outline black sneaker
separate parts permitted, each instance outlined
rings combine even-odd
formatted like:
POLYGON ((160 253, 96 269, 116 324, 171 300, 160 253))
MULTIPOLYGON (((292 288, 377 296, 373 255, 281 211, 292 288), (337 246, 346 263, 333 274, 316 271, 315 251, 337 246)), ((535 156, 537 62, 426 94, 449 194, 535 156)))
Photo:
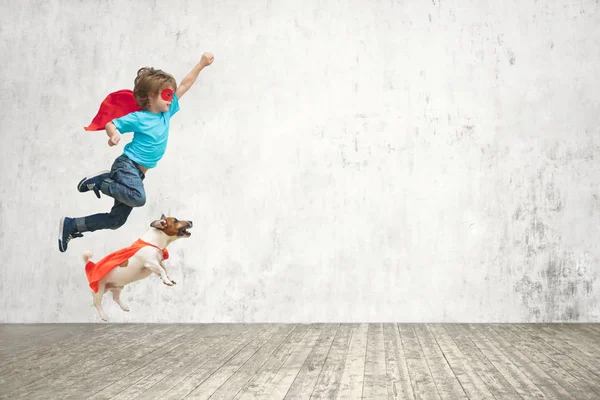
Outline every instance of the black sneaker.
POLYGON ((67 249, 68 244, 71 239, 83 237, 83 234, 78 232, 73 219, 66 217, 62 217, 60 221, 59 230, 58 246, 60 251, 64 253, 67 249))
POLYGON ((110 171, 105 170, 97 173, 89 177, 83 178, 78 184, 77 188, 79 192, 86 192, 90 190, 93 190, 97 197, 100 198, 100 190, 102 181, 110 177, 110 171))

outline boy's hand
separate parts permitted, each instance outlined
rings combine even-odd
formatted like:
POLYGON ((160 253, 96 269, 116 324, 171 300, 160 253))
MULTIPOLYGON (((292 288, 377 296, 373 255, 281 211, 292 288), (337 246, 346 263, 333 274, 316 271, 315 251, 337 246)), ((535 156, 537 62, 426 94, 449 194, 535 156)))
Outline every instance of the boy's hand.
POLYGON ((205 52, 202 56, 200 62, 201 66, 204 67, 205 67, 211 64, 214 60, 214 56, 213 54, 209 52, 205 52))
POLYGON ((118 144, 120 140, 120 136, 119 135, 115 135, 110 137, 109 136, 108 145, 110 146, 114 146, 118 144))
POLYGON ((202 53, 201 60, 194 67, 190 73, 182 80, 180 85, 176 88, 175 94, 178 99, 181 99, 183 96, 190 88, 195 82, 200 72, 203 68, 212 64, 214 60, 213 54, 209 52, 202 53))
POLYGON ((120 134, 115 125, 110 121, 105 125, 105 129, 108 136, 109 136, 108 145, 112 147, 118 144, 120 140, 120 134))

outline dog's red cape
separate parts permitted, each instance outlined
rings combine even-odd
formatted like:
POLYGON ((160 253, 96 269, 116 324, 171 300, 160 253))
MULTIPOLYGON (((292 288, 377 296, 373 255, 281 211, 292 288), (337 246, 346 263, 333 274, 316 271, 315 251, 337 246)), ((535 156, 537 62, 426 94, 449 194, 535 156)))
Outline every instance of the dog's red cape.
POLYGON ((92 121, 90 125, 83 128, 87 131, 93 131, 104 130, 106 124, 114 119, 121 117, 129 113, 142 110, 142 108, 138 106, 132 90, 124 89, 109 94, 101 104, 98 112, 92 121))
POLYGON ((85 266, 86 273, 90 288, 97 294, 98 288, 98 282, 114 268, 119 266, 134 255, 140 248, 147 246, 152 246, 163 252, 164 259, 169 259, 169 254, 166 248, 162 249, 152 244, 139 239, 138 238, 131 246, 114 252, 106 256, 96 263, 89 260, 85 266))

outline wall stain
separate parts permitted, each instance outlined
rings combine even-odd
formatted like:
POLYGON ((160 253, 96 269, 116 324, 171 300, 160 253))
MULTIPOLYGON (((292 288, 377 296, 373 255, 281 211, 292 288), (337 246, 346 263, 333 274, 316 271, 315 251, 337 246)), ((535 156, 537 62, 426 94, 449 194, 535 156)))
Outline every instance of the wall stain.
POLYGON ((577 264, 573 254, 566 252, 560 255, 553 254, 549 257, 539 275, 531 274, 525 274, 514 286, 514 291, 520 296, 522 305, 526 313, 526 320, 533 322, 578 322, 582 310, 580 304, 581 296, 590 298, 596 277, 587 273, 579 274, 572 267, 577 264))
POLYGON ((520 220, 523 214, 523 210, 521 205, 518 205, 514 213, 513 218, 515 220, 520 220))
MULTIPOLYGON (((596 276, 592 268, 593 262, 586 253, 580 253, 563 245, 564 240, 560 231, 555 228, 557 219, 565 210, 566 205, 563 199, 562 190, 556 183, 555 177, 557 166, 553 167, 547 163, 539 168, 537 172, 526 181, 528 187, 525 191, 525 198, 517 204, 512 213, 512 230, 515 235, 513 244, 522 250, 516 253, 525 255, 513 273, 521 277, 513 286, 514 292, 518 295, 526 320, 533 322, 576 322, 584 313, 585 299, 592 300, 596 276)), ((524 189, 522 180, 510 180, 511 189, 524 189)))
POLYGON ((539 304, 538 299, 541 295, 543 288, 542 284, 539 282, 533 282, 528 275, 524 275, 514 286, 514 291, 521 296, 522 303, 527 313, 525 320, 528 321, 539 321, 541 313, 539 308, 535 304, 539 304))
POLYGON ((514 52, 510 50, 508 50, 509 61, 510 65, 515 65, 516 61, 516 56, 514 52))

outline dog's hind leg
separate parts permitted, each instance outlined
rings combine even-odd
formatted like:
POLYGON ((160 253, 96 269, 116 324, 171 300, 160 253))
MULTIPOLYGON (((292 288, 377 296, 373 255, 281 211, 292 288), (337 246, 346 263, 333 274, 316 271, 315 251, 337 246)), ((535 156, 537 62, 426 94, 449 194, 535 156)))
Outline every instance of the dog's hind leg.
POLYGON ((104 282, 100 282, 98 286, 98 290, 97 292, 93 294, 93 303, 97 310, 99 315, 102 320, 107 321, 107 317, 102 307, 102 298, 105 292, 105 284, 104 282))
POLYGON ((109 289, 112 293, 113 299, 119 306, 122 310, 128 312, 129 308, 122 303, 120 299, 120 295, 123 288, 124 287, 117 287, 109 289))

